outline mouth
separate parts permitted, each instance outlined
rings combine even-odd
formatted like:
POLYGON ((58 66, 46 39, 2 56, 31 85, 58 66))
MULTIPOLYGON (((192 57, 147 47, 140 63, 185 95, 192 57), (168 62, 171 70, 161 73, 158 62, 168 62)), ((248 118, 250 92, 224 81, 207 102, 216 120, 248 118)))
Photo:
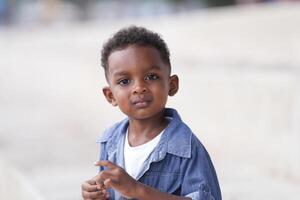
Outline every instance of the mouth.
POLYGON ((144 108, 146 107, 151 103, 152 99, 151 97, 139 97, 134 99, 133 98, 132 104, 137 108, 144 108))

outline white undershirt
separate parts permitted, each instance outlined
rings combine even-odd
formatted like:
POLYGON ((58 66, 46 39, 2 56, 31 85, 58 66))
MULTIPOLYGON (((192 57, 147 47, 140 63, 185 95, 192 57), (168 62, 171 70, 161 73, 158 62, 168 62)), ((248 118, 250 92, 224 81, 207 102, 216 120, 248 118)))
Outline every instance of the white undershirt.
POLYGON ((140 171, 143 164, 151 153, 154 150, 160 139, 164 130, 160 133, 154 138, 146 143, 138 146, 132 147, 130 145, 128 139, 128 131, 127 129, 124 147, 124 151, 125 169, 127 173, 131 176, 136 179, 138 174, 140 171))

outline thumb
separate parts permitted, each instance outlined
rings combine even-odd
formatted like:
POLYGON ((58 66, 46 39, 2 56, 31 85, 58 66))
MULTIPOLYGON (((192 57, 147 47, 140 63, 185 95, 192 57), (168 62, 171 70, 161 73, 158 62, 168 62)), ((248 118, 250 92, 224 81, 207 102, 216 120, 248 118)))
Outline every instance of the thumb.
POLYGON ((112 180, 108 178, 109 179, 105 179, 103 183, 106 187, 107 188, 114 188, 115 185, 112 180))

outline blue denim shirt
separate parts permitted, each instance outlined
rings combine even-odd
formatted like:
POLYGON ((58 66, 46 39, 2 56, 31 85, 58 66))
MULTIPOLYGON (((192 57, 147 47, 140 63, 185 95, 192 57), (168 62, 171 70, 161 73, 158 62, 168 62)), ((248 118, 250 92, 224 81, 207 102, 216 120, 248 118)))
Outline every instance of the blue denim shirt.
MULTIPOLYGON (((216 173, 208 152, 186 124, 181 119, 176 110, 167 108, 165 110, 165 116, 172 118, 165 130, 157 146, 147 159, 138 175, 137 180, 160 191, 179 196, 189 197, 194 200, 221 200, 221 193, 216 173)), ((116 124, 106 131, 98 141, 100 144, 100 160, 108 160, 123 168, 124 168, 124 147, 125 135, 128 125, 128 118, 116 124)), ((125 199, 116 191, 109 189, 110 199, 118 200, 125 199)), ((100 166, 100 171, 106 169, 100 166)))

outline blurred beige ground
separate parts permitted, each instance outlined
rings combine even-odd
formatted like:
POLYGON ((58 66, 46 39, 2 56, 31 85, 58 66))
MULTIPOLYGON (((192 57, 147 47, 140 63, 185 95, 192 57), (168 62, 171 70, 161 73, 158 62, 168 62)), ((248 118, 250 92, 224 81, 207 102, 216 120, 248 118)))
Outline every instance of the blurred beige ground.
POLYGON ((183 118, 200 138, 210 153, 218 174, 224 200, 248 200, 265 199, 280 200, 284 199, 293 200, 300 199, 300 43, 300 4, 274 4, 266 5, 218 9, 173 16, 143 20, 78 24, 78 25, 4 29, 0 31, 0 157, 15 167, 47 200, 69 200, 80 199, 80 186, 83 181, 95 175, 96 169, 92 163, 98 158, 98 148, 95 141, 103 130, 124 117, 117 109, 110 106, 102 96, 101 89, 105 82, 100 63, 100 50, 102 42, 114 32, 125 25, 134 24, 142 25, 161 33, 170 47, 174 72, 180 76, 180 91, 177 96, 170 98, 169 105, 178 109, 183 118))
POLYGON ((15 170, 13 166, 8 165, 8 164, 1 160, 0 161, 0 199, 16 199, 45 200, 42 196, 37 190, 30 182, 27 178, 22 175, 19 171, 15 170))

